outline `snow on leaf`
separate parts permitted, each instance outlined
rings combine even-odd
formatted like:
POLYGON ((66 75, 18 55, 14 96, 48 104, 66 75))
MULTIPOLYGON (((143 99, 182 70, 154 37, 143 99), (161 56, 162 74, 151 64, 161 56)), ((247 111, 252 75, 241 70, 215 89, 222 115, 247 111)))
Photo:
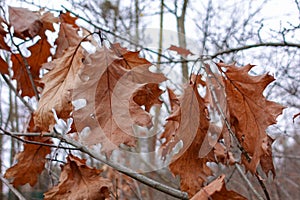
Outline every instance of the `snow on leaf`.
MULTIPOLYGON (((151 102, 149 98, 158 98, 160 91, 156 85, 166 79, 162 74, 156 74, 149 71, 149 62, 142 64, 131 69, 125 68, 123 64, 126 63, 127 66, 133 66, 134 60, 120 56, 110 49, 103 47, 87 58, 83 68, 80 72, 74 93, 74 100, 79 99, 87 99, 87 106, 81 109, 74 111, 74 118, 77 129, 81 130, 88 125, 92 130, 84 142, 89 145, 102 143, 104 152, 109 152, 116 148, 123 143, 131 146, 135 144, 135 140, 133 137, 132 125, 136 123, 143 126, 149 126, 151 122, 150 116, 144 110, 138 109, 131 109, 141 105, 149 107, 153 104, 159 102, 159 100, 155 100, 151 102), (145 95, 145 99, 138 95, 145 95), (154 85, 147 85, 150 83, 154 85)), ((142 63, 144 63, 144 59, 137 56, 139 52, 135 52, 132 57, 143 60, 142 63)), ((135 63, 141 63, 138 59, 135 63)))
POLYGON ((194 55, 190 50, 180 47, 174 46, 176 45, 172 45, 167 49, 169 50, 177 52, 178 54, 185 58, 189 55, 194 55))
POLYGON ((207 200, 211 199, 216 200, 225 200, 229 199, 240 200, 246 200, 246 198, 237 193, 233 191, 227 191, 224 181, 225 175, 222 175, 213 181, 208 185, 204 187, 191 198, 191 200, 207 200))
MULTIPOLYGON (((20 152, 17 156, 18 162, 13 166, 8 169, 5 174, 4 177, 8 179, 13 179, 12 184, 16 187, 29 183, 33 187, 37 182, 39 174, 43 171, 46 161, 45 155, 50 154, 51 150, 49 146, 30 144, 24 144, 24 151, 20 152)), ((44 137, 28 137, 24 139, 32 141, 50 144, 52 143, 50 138, 44 137)))
POLYGON ((14 27, 14 34, 18 37, 24 39, 27 37, 32 38, 38 34, 42 26, 42 22, 41 22, 39 14, 37 12, 33 12, 25 8, 23 8, 9 7, 9 17, 10 25, 14 27))
POLYGON ((238 139, 242 146, 252 159, 249 163, 244 154, 242 154, 242 163, 247 167, 245 168, 255 174, 258 163, 261 163, 263 168, 266 173, 269 171, 275 172, 273 164, 269 165, 263 164, 262 163, 266 163, 265 161, 272 162, 272 157, 271 153, 271 145, 270 143, 267 151, 265 146, 267 135, 265 130, 268 126, 276 123, 277 116, 281 114, 284 107, 274 102, 266 100, 266 99, 263 95, 264 88, 275 79, 267 74, 256 76, 249 75, 248 73, 254 66, 249 64, 242 67, 237 67, 234 65, 229 65, 222 63, 218 63, 217 66, 221 69, 222 67, 226 68, 225 77, 224 79, 227 98, 228 107, 230 115, 230 123, 238 139))
POLYGON ((112 184, 110 180, 106 178, 101 177, 100 174, 102 171, 95 168, 91 168, 86 165, 86 160, 76 157, 70 154, 67 158, 67 164, 63 165, 58 185, 52 188, 44 194, 44 200, 58 200, 62 199, 83 200, 81 199, 90 200, 94 200, 96 199, 103 200, 110 197, 110 192, 112 188, 112 184))
POLYGON ((74 88, 74 81, 78 71, 82 65, 82 61, 84 58, 85 51, 80 47, 77 49, 76 47, 72 47, 67 49, 62 57, 56 59, 49 63, 44 64, 43 67, 50 68, 54 68, 44 76, 41 80, 45 85, 36 111, 34 116, 35 124, 43 130, 48 131, 50 125, 54 125, 55 121, 53 116, 52 109, 56 109, 55 110, 59 118, 65 119, 69 117, 73 107, 71 101, 72 101, 71 96, 72 97, 71 93, 74 88))

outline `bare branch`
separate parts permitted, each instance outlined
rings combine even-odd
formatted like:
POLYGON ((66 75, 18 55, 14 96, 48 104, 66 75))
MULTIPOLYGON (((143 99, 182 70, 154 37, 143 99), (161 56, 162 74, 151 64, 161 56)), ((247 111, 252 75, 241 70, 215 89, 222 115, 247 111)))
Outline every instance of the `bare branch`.
POLYGON ((120 172, 140 182, 164 193, 180 199, 189 199, 187 193, 176 189, 166 185, 147 177, 147 176, 140 174, 132 170, 117 163, 115 163, 109 160, 104 156, 94 151, 80 143, 70 138, 65 135, 61 135, 56 133, 53 133, 53 137, 55 137, 62 140, 62 141, 72 145, 77 148, 81 151, 85 153, 99 161, 106 164, 111 167, 120 172))
POLYGON ((268 42, 266 43, 261 43, 249 45, 246 45, 241 47, 233 48, 218 52, 211 56, 212 59, 217 57, 221 55, 233 53, 240 51, 249 49, 259 47, 291 47, 300 48, 300 44, 295 43, 291 43, 287 42, 277 43, 268 42))
POLYGON ((13 185, 12 185, 1 175, 0 174, 0 178, 3 183, 19 198, 19 200, 26 200, 26 199, 18 190, 13 187, 13 185))

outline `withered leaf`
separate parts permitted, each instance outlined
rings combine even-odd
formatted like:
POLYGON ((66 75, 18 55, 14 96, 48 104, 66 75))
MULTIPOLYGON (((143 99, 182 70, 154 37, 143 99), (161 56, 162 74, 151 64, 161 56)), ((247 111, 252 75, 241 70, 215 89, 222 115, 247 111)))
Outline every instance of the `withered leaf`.
POLYGON ((74 80, 76 76, 78 71, 82 65, 82 60, 85 56, 85 51, 80 47, 77 49, 76 47, 72 47, 65 51, 62 57, 55 59, 52 62, 44 64, 43 67, 53 69, 45 75, 41 80, 45 85, 34 117, 35 123, 41 130, 48 131, 51 125, 55 124, 52 109, 54 109, 60 118, 68 118, 73 107, 71 103, 72 97, 71 93, 74 88, 74 80))
POLYGON ((5 50, 10 51, 10 48, 5 41, 5 38, 7 34, 7 32, 4 28, 3 24, 6 24, 7 26, 7 22, 1 17, 0 18, 0 49, 4 49, 5 50))
MULTIPOLYGON (((249 75, 248 73, 254 66, 249 64, 242 67, 238 67, 234 65, 229 65, 222 63, 218 63, 217 66, 226 68, 225 76, 224 80, 228 106, 230 115, 230 121, 231 125, 234 130, 237 137, 242 146, 251 158, 251 162, 249 163, 245 155, 242 153, 242 162, 247 167, 245 168, 255 174, 258 165, 262 160, 271 161, 272 159, 271 154, 267 154, 263 147, 265 139, 268 137, 265 131, 268 126, 276 123, 277 116, 281 114, 284 107, 274 102, 266 100, 266 99, 263 95, 263 91, 268 84, 275 80, 273 77, 267 74, 256 76, 249 75)), ((262 167, 265 172, 271 171, 276 172, 272 162, 272 167, 263 164, 262 167)))
POLYGON ((94 200, 96 199, 103 200, 110 197, 110 191, 112 188, 112 184, 110 180, 99 176, 102 171, 95 168, 91 168, 86 165, 86 160, 78 158, 70 154, 67 158, 67 164, 62 167, 62 171, 60 177, 59 184, 48 191, 44 195, 45 200, 59 200, 63 199, 72 200, 83 200, 81 199, 90 200, 94 200))
POLYGON ((41 22, 39 14, 36 12, 31 11, 25 8, 9 7, 9 17, 10 25, 14 27, 14 34, 18 37, 24 39, 27 37, 32 38, 38 34, 42 26, 42 22, 41 22))
MULTIPOLYGON (((4 177, 8 179, 13 179, 12 183, 15 188, 19 186, 28 183, 33 186, 37 183, 38 177, 44 169, 46 161, 46 154, 50 154, 51 150, 49 146, 30 144, 24 144, 24 151, 20 152, 17 156, 18 162, 13 166, 8 169, 5 174, 4 177)), ((51 139, 46 137, 28 137, 24 139, 32 141, 50 144, 52 143, 51 139)))
POLYGON ((180 47, 174 46, 176 45, 172 45, 167 49, 169 50, 177 52, 178 54, 185 58, 189 55, 194 55, 190 50, 180 47))
MULTIPOLYGON (((168 119, 167 124, 176 122, 178 123, 177 128, 168 130, 169 134, 174 135, 172 140, 165 144, 163 148, 171 149, 181 140, 184 146, 174 158, 173 162, 169 165, 172 173, 180 176, 180 181, 181 189, 189 193, 189 195, 194 195, 198 191, 199 191, 205 181, 207 176, 211 175, 211 169, 206 164, 209 160, 207 157, 199 158, 199 151, 205 136, 207 133, 209 123, 205 111, 206 108, 203 100, 198 93, 196 85, 192 84, 185 88, 183 95, 179 98, 180 106, 168 119), (170 130, 176 131, 173 134, 170 130)), ((169 137, 166 133, 164 137, 169 137)), ((165 151, 163 152, 165 153, 171 150, 165 151)))
MULTIPOLYGON (((48 57, 51 55, 50 50, 51 46, 47 40, 48 39, 40 39, 37 43, 27 49, 31 52, 31 56, 27 58, 27 61, 30 67, 30 69, 32 76, 34 80, 39 80, 40 70, 42 66, 42 64, 47 62, 48 57)), ((25 77, 28 74, 24 74, 25 77)))
POLYGON ((0 57, 0 73, 3 74, 9 74, 8 67, 8 66, 7 62, 4 61, 2 57, 0 57))
POLYGON ((225 175, 222 175, 208 185, 204 187, 191 198, 191 200, 207 200, 211 199, 216 200, 225 200, 229 199, 236 200, 246 200, 246 198, 237 193, 233 191, 227 191, 224 181, 225 175))
MULTIPOLYGON (((12 54, 11 57, 12 65, 12 69, 14 73, 12 78, 17 80, 17 90, 20 91, 22 96, 27 96, 31 97, 35 96, 35 94, 32 83, 31 82, 30 77, 27 71, 25 63, 21 55, 19 54, 12 54)), ((29 69, 30 72, 34 82, 35 87, 36 86, 40 85, 38 81, 39 79, 39 70, 35 68, 36 69, 32 68, 34 69, 29 69)))
MULTIPOLYGON (((132 125, 136 123, 145 126, 149 126, 151 122, 149 115, 142 110, 131 109, 136 108, 139 103, 149 107, 153 104, 159 102, 159 100, 147 103, 144 101, 149 99, 149 95, 156 94, 152 97, 158 98, 160 91, 156 85, 166 79, 163 75, 153 73, 148 70, 149 66, 149 62, 129 69, 122 66, 126 62, 130 67, 133 60, 118 56, 115 52, 110 49, 104 47, 89 56, 84 63, 84 67, 80 72, 76 85, 76 89, 74 92, 74 99, 86 99, 87 105, 83 108, 74 111, 74 116, 76 127, 80 130, 88 126, 91 130, 89 136, 84 139, 84 142, 89 145, 99 143, 103 144, 103 150, 108 153, 123 143, 127 145, 134 145, 135 141, 133 134, 132 125), (146 95, 145 99, 135 96, 139 94, 146 95), (133 97, 136 97, 136 103, 133 97), (149 83, 153 84, 152 87, 149 83)), ((144 60, 136 56, 139 52, 135 52, 132 56, 137 59, 144 60)), ((139 64, 139 60, 135 61, 139 64)))
POLYGON ((71 25, 67 23, 62 22, 60 25, 60 27, 57 39, 56 39, 55 43, 57 46, 56 52, 54 56, 54 58, 58 58, 64 55, 64 50, 65 50, 70 47, 74 47, 78 46, 82 39, 78 34, 78 28, 75 28, 71 25))

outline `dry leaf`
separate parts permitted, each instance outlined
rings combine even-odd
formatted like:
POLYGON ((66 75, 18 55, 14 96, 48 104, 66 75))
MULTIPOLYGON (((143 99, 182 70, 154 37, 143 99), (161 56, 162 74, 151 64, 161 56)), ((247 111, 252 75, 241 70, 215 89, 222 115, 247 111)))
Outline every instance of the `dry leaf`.
POLYGON ((25 8, 23 8, 9 7, 9 19, 10 23, 14 28, 14 34, 18 37, 24 39, 27 37, 32 38, 38 34, 42 26, 42 22, 41 22, 39 14, 37 12, 33 12, 25 8))
POLYGON ((6 24, 7 26, 7 22, 1 17, 0 18, 0 49, 4 49, 5 50, 10 51, 10 47, 6 44, 5 40, 6 34, 7 36, 7 32, 4 28, 3 24, 6 24))
POLYGON ((59 200, 63 199, 68 200, 103 200, 110 197, 110 191, 112 188, 112 184, 110 180, 99 176, 102 171, 97 169, 88 167, 86 164, 86 160, 81 159, 70 154, 67 158, 67 164, 63 166, 58 185, 54 187, 44 194, 44 200, 59 200))
MULTIPOLYGON (((12 183, 14 187, 17 187, 24 184, 29 183, 33 187, 37 182, 39 174, 43 171, 46 161, 46 155, 51 153, 50 147, 41 145, 29 144, 24 144, 24 151, 20 152, 17 156, 18 163, 8 169, 5 174, 4 177, 8 179, 13 179, 12 183)), ((52 143, 51 139, 46 137, 28 137, 24 139, 32 141, 50 144, 52 143)))
POLYGON ((222 175, 208 185, 204 187, 191 198, 191 200, 211 200, 209 199, 218 200, 229 200, 227 199, 236 200, 246 200, 246 198, 237 193, 233 191, 227 191, 224 181, 225 175, 222 175))
POLYGON ((194 55, 190 50, 180 47, 174 46, 176 45, 171 45, 168 49, 168 50, 175 51, 180 55, 185 58, 189 55, 194 55))
POLYGON ((80 46, 78 49, 75 47, 71 47, 66 51, 62 57, 56 59, 49 63, 44 64, 43 67, 50 68, 54 68, 44 76, 41 80, 45 85, 34 117, 35 125, 45 131, 49 131, 49 126, 55 124, 52 109, 55 110, 59 118, 68 118, 73 107, 71 103, 72 97, 71 93, 74 88, 74 81, 78 71, 82 65, 82 61, 85 56, 85 52, 80 46))
POLYGON ((138 119, 139 125, 148 126, 151 121, 148 114, 141 109, 137 110, 132 109, 132 107, 136 108, 139 103, 148 107, 152 104, 160 101, 156 100, 149 104, 144 101, 150 98, 149 95, 156 93, 154 98, 158 98, 160 92, 155 84, 159 83, 165 80, 164 76, 160 74, 155 74, 149 71, 149 62, 145 62, 143 58, 138 58, 138 52, 136 52, 130 57, 119 57, 115 52, 110 49, 103 47, 87 58, 81 71, 80 69, 79 77, 76 84, 76 89, 74 92, 74 100, 79 99, 85 99, 88 103, 84 108, 74 111, 74 116, 76 127, 81 130, 88 126, 91 130, 84 142, 88 145, 102 143, 104 152, 109 152, 123 143, 131 146, 135 144, 135 140, 133 136, 132 124, 137 123, 136 119, 138 119), (139 94, 147 95, 148 97, 142 98, 139 94), (153 83, 155 87, 150 87, 149 83, 153 83), (133 63, 144 63, 138 66, 133 63), (126 62, 127 70, 124 66, 126 62), (136 97, 137 103, 133 98, 136 97), (136 62, 133 58, 137 59, 136 62))
MULTIPOLYGON (((27 49, 31 52, 31 56, 27 58, 27 61, 30 67, 30 69, 32 76, 34 80, 39 80, 40 70, 42 66, 42 64, 46 63, 49 56, 51 55, 50 50, 51 46, 47 40, 48 39, 40 39, 37 43, 27 49)), ((25 77, 28 74, 24 74, 25 77)))
MULTIPOLYGON (((21 55, 19 54, 12 54, 11 57, 12 65, 12 69, 14 73, 12 78, 17 80, 17 91, 21 91, 21 95, 22 97, 27 96, 31 97, 35 96, 35 93, 31 82, 30 77, 28 74, 25 63, 21 55)), ((35 86, 39 86, 41 84, 37 81, 39 81, 39 70, 35 68, 31 68, 33 69, 29 69, 30 72, 34 82, 35 86)))
POLYGON ((8 67, 8 66, 7 62, 4 61, 2 57, 0 57, 0 73, 3 74, 9 74, 8 67))
MULTIPOLYGON (((174 127, 167 131, 175 137, 172 140, 165 144, 163 148, 168 148, 164 152, 168 152, 181 140, 184 146, 174 158, 173 162, 169 165, 172 173, 180 176, 180 180, 181 190, 188 192, 190 195, 194 195, 202 186, 205 181, 207 176, 211 175, 211 169, 206 164, 209 158, 199 158, 199 150, 202 144, 204 138, 207 133, 209 123, 205 111, 206 108, 203 100, 200 96, 197 90, 197 85, 191 84, 185 88, 184 93, 179 99, 180 103, 180 107, 168 119, 167 124, 176 122, 178 123, 178 127, 173 134, 170 130, 174 130, 174 127)), ((170 137, 165 134, 165 137, 170 137)))
MULTIPOLYGON (((248 73, 254 66, 250 64, 242 67, 237 67, 234 65, 227 65, 223 63, 218 63, 217 66, 226 68, 224 81, 230 115, 230 122, 241 145, 251 157, 251 163, 248 162, 244 154, 242 154, 242 161, 248 171, 249 170, 254 174, 258 165, 263 158, 267 162, 272 160, 271 154, 267 155, 262 146, 264 140, 267 136, 265 131, 268 126, 276 123, 277 116, 281 114, 284 107, 274 102, 266 100, 266 99, 263 95, 264 88, 275 79, 267 74, 256 76, 249 75, 248 73)), ((267 172, 270 170, 274 172, 274 167, 272 163, 272 167, 269 166, 263 170, 267 172)), ((263 167, 267 165, 262 165, 263 167)))

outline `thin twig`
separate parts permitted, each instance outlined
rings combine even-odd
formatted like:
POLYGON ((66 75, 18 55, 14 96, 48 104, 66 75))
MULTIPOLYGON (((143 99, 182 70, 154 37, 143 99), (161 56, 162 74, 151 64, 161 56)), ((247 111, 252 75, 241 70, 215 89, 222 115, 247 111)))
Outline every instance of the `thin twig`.
POLYGON ((264 199, 258 192, 254 187, 247 177, 246 176, 245 174, 241 168, 236 162, 235 165, 235 166, 238 171, 240 175, 250 188, 252 191, 256 196, 259 200, 264 200, 264 199))
POLYGON ((235 53, 235 52, 249 49, 259 47, 291 47, 300 48, 300 44, 287 42, 271 43, 273 42, 265 42, 267 43, 262 43, 247 45, 245 45, 241 47, 233 48, 222 51, 220 51, 211 56, 212 60, 213 59, 221 55, 233 53, 235 53))
POLYGON ((33 113, 34 111, 34 109, 29 105, 27 101, 24 100, 24 99, 17 91, 8 78, 3 74, 1 74, 1 75, 3 79, 11 90, 13 91, 20 100, 29 110, 29 111, 33 113))
MULTIPOLYGON (((36 145, 47 146, 53 148, 57 148, 71 150, 80 150, 77 148, 67 147, 63 146, 59 146, 47 143, 40 142, 27 140, 19 137, 21 136, 25 136, 25 135, 29 137, 31 137, 31 135, 29 134, 15 134, 9 131, 7 131, 3 129, 0 126, 0 130, 1 130, 3 134, 10 136, 13 138, 14 138, 24 143, 36 145)), ((36 136, 44 136, 40 134, 42 133, 38 133, 32 136, 38 137, 36 136), (37 135, 38 134, 40 135, 37 135)), ((49 136, 53 136, 53 134, 49 135, 49 136)))
POLYGON ((19 200, 26 200, 26 199, 17 189, 13 187, 14 186, 7 181, 9 180, 7 180, 1 175, 0 174, 0 178, 3 183, 19 198, 19 200))

